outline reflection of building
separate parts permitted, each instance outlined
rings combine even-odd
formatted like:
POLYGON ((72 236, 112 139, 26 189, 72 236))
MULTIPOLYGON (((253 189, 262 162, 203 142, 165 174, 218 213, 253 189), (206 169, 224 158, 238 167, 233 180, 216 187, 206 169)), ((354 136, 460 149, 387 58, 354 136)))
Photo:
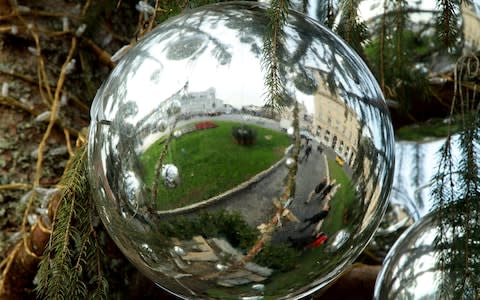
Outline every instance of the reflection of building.
POLYGON ((322 143, 332 148, 335 152, 341 156, 350 164, 354 161, 357 151, 357 145, 359 140, 360 128, 360 123, 357 117, 357 113, 348 106, 344 102, 338 95, 330 90, 327 83, 317 71, 315 74, 318 84, 318 88, 315 95, 314 106, 314 114, 313 123, 315 135, 320 137, 322 143))
MULTIPOLYGON (((210 88, 205 91, 197 92, 188 92, 188 85, 185 86, 160 103, 158 107, 147 114, 138 122, 137 131, 137 139, 144 142, 144 139, 152 135, 152 133, 158 134, 165 133, 174 120, 178 120, 187 119, 194 116, 199 116, 209 114, 215 114, 228 113, 232 111, 231 105, 224 104, 222 100, 216 98, 216 93, 214 88, 210 88)), ((147 146, 143 145, 142 150, 147 146)), ((150 145, 153 141, 149 141, 150 145)))
POLYGON ((178 100, 180 103, 180 109, 181 113, 188 114, 199 114, 210 113, 225 112, 226 108, 222 100, 216 98, 215 89, 211 87, 205 91, 197 92, 189 92, 182 95, 174 95, 172 98, 174 99, 167 99, 173 101, 178 100))
POLYGON ((480 49, 480 0, 473 0, 472 5, 468 5, 464 2, 462 6, 462 13, 464 22, 463 26, 463 30, 465 42, 465 46, 466 48, 474 51, 480 49))
MULTIPOLYGON (((298 106, 299 124, 300 130, 304 129, 305 130, 312 132, 312 122, 311 118, 308 113, 304 104, 298 102, 298 106)), ((289 107, 284 107, 280 112, 278 117, 280 120, 280 125, 283 129, 287 129, 292 126, 294 118, 293 112, 294 110, 294 105, 289 107)))

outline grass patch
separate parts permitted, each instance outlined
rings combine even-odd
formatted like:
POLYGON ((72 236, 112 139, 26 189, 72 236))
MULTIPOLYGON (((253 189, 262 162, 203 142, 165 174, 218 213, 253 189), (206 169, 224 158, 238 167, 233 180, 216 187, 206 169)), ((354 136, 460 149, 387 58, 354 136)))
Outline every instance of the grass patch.
POLYGON ((401 140, 412 141, 421 141, 427 138, 443 138, 447 136, 449 132, 449 127, 451 127, 450 130, 451 134, 458 132, 460 128, 459 124, 456 122, 450 125, 449 124, 445 124, 444 119, 434 119, 427 122, 423 123, 406 126, 399 128, 395 133, 397 138, 401 140))
MULTIPOLYGON (((285 148, 292 142, 285 133, 250 125, 257 133, 256 143, 252 145, 240 145, 233 142, 232 133, 232 127, 242 125, 238 123, 223 121, 214 121, 219 127, 195 131, 172 140, 163 164, 170 163, 175 164, 179 170, 181 182, 176 188, 169 188, 160 183, 158 193, 157 208, 162 210, 176 208, 202 201, 226 191, 234 187, 273 165, 277 161, 283 157, 285 148)), ((146 150, 142 156, 141 161, 145 171, 145 182, 148 189, 152 186, 156 163, 164 146, 163 143, 165 139, 160 139, 146 150)))

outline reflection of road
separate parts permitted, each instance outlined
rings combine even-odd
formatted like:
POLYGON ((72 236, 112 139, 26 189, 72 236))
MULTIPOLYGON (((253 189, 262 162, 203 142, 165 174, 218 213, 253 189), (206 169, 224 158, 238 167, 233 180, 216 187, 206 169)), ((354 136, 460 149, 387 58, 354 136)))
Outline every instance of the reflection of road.
MULTIPOLYGON (((230 195, 209 207, 209 209, 214 209, 223 208, 232 211, 236 211, 241 213, 249 224, 256 227, 260 224, 269 222, 274 215, 275 211, 275 207, 272 201, 280 196, 284 191, 286 178, 289 170, 285 165, 281 165, 269 175, 262 180, 252 185, 245 189, 230 195)), ((294 201, 290 204, 289 208, 297 217, 301 222, 305 219, 317 213, 321 210, 323 205, 319 200, 315 198, 309 203, 305 205, 305 201, 310 193, 326 174, 325 164, 325 160, 322 154, 316 150, 316 145, 314 145, 313 150, 308 159, 299 164, 297 176, 296 195, 294 201)), ((282 228, 278 230, 277 238, 284 240, 290 235, 295 235, 294 231, 298 231, 305 224, 301 223, 293 223, 284 218, 282 220, 282 228)), ((303 157, 304 149, 300 153, 300 157, 303 157)))

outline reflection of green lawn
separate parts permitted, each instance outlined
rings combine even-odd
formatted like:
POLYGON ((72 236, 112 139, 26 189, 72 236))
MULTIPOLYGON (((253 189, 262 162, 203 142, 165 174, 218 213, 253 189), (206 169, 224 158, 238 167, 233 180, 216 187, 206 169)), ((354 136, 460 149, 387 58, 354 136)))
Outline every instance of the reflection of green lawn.
MULTIPOLYGON (((228 190, 247 180, 256 174, 268 168, 283 157, 285 148, 290 144, 290 138, 284 133, 251 125, 257 132, 257 139, 255 144, 246 146, 234 143, 231 134, 232 126, 238 126, 238 123, 222 121, 214 121, 219 127, 196 131, 173 139, 169 147, 163 163, 172 163, 178 167, 181 180, 180 185, 175 188, 168 188, 161 184, 158 192, 157 207, 162 210, 180 207, 202 201, 228 190)), ((142 156, 141 160, 145 171, 145 180, 147 187, 151 187, 154 175, 156 163, 164 146, 162 138, 148 148, 142 156)))

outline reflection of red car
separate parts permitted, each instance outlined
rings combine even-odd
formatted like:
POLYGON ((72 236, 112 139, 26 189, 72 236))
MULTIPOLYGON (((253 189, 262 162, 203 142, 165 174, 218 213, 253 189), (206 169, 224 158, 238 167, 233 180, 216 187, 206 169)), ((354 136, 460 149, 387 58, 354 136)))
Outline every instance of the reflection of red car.
POLYGON ((305 246, 306 249, 313 249, 318 247, 325 243, 328 239, 328 236, 324 233, 320 233, 314 241, 310 243, 305 246))

